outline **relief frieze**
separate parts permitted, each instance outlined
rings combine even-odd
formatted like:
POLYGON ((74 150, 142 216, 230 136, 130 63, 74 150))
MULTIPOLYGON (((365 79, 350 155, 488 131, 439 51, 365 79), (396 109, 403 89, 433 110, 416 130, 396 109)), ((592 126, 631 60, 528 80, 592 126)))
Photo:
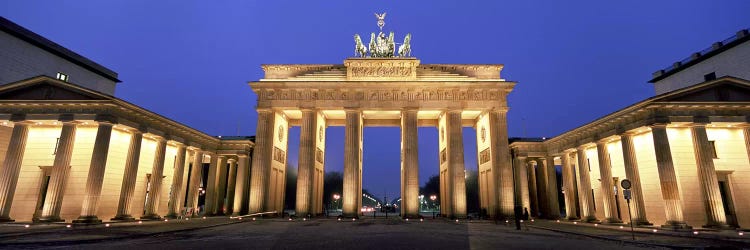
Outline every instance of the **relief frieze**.
POLYGON ((482 89, 468 90, 447 90, 413 89, 406 90, 396 89, 388 89, 357 91, 334 89, 313 90, 297 89, 284 90, 274 89, 268 89, 263 91, 259 91, 260 100, 301 100, 305 101, 314 100, 354 100, 389 101, 457 101, 461 100, 472 101, 495 101, 502 100, 503 96, 500 91, 495 91, 482 89))

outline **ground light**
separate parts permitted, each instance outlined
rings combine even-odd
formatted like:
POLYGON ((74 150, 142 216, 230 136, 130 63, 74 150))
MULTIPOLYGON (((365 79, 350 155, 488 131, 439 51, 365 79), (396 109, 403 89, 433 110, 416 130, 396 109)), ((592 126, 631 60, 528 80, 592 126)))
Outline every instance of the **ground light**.
POLYGON ((573 222, 573 224, 577 224, 577 222, 573 222))
POLYGON ((698 235, 700 233, 697 231, 693 231, 693 232, 694 235, 698 235))
MULTIPOLYGON (((559 221, 561 220, 556 220, 557 223, 561 222, 559 221)), ((507 219, 506 222, 507 224, 507 219)))
POLYGON ((66 225, 67 228, 71 228, 71 225, 66 225))
POLYGON ((623 229, 625 227, 623 226, 619 226, 620 229, 623 229))
POLYGON ((659 231, 656 229, 651 230, 655 233, 659 231))
POLYGON ((424 219, 420 218, 420 222, 423 222, 424 219))
MULTIPOLYGON (((189 218, 185 218, 185 220, 189 220, 189 218)), ((165 221, 166 221, 166 220, 165 219, 165 221)))
POLYGON ((31 226, 27 224, 28 225, 23 226, 26 228, 29 228, 31 226))
POLYGON ((404 220, 409 221, 409 219, 407 218, 404 220))
POLYGON ((204 216, 201 218, 206 219, 206 217, 204 216))
POLYGON ((104 227, 110 227, 110 224, 108 223, 104 225, 106 226, 104 227))
POLYGON ((142 220, 141 222, 139 219, 138 224, 142 224, 142 220))
POLYGON ((257 218, 252 218, 253 221, 257 220, 255 219, 257 218))
POLYGON ((164 222, 168 222, 168 219, 165 219, 164 222))
POLYGON ((744 232, 738 232, 739 237, 740 236, 743 236, 744 234, 744 232))
POLYGON ((598 227, 598 224, 595 223, 594 226, 597 227, 598 227))

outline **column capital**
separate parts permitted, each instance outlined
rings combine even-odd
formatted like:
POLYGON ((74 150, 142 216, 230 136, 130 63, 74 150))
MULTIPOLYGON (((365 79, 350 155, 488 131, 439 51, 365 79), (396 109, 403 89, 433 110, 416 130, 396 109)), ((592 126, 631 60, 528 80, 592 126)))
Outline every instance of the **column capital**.
POLYGON ((231 164, 232 163, 238 162, 237 161, 237 159, 233 158, 229 158, 228 157, 227 162, 231 164))
POLYGON ((106 123, 113 124, 117 124, 117 117, 107 114, 97 114, 94 120, 99 123, 106 123))
POLYGON ((449 108, 444 110, 445 113, 458 113, 460 114, 463 110, 464 109, 456 108, 449 108))
POLYGON ((61 114, 58 119, 60 121, 64 123, 72 123, 76 122, 73 114, 61 114))
POLYGON ((317 111, 317 109, 312 107, 301 107, 298 109, 302 112, 313 112, 317 111))
POLYGON ((585 151, 588 147, 584 144, 582 145, 580 145, 576 147, 576 151, 585 151))
POLYGON ((256 108, 256 112, 260 114, 261 113, 272 113, 273 111, 273 109, 269 108, 256 108))
POLYGON ((12 122, 19 122, 26 121, 26 114, 12 114, 9 120, 12 122))
POLYGON ((344 110, 347 113, 361 113, 361 108, 355 107, 345 107, 344 110))
POLYGON ((246 154, 239 154, 236 156, 240 159, 248 158, 249 156, 246 154))
POLYGON ((419 108, 415 107, 405 107, 401 109, 402 114, 404 112, 415 112, 415 113, 419 111, 419 108))
POLYGON ((216 154, 217 158, 227 158, 229 157, 225 155, 221 155, 217 154, 217 156, 216 154))
POLYGON ((694 116, 693 119, 693 123, 689 125, 692 126, 704 126, 710 123, 711 123, 709 117, 705 116, 694 116))

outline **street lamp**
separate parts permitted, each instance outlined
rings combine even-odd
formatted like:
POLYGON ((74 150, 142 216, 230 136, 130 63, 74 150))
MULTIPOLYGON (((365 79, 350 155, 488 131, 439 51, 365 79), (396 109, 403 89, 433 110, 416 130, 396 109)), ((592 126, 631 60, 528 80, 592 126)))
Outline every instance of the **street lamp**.
MULTIPOLYGON (((433 204, 433 206, 436 204, 434 204, 437 198, 437 196, 433 194, 433 195, 430 196, 430 200, 432 200, 433 204)), ((433 216, 432 216, 434 220, 435 216, 435 208, 433 207, 432 212, 433 216)))
POLYGON ((334 209, 337 210, 338 210, 338 205, 337 201, 341 198, 339 194, 333 194, 334 204, 334 209))

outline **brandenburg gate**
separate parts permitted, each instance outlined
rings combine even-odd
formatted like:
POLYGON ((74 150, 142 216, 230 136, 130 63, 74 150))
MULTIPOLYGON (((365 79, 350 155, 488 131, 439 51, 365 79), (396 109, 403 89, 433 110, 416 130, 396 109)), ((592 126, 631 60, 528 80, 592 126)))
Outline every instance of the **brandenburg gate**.
POLYGON ((381 31, 379 35, 372 34, 368 51, 356 34, 357 57, 345 59, 343 64, 317 64, 311 65, 289 64, 262 65, 265 77, 249 84, 258 97, 257 105, 258 119, 255 150, 252 162, 249 213, 283 211, 288 131, 291 126, 300 126, 300 139, 295 213, 302 215, 323 213, 323 184, 325 163, 326 127, 331 126, 345 126, 344 172, 342 202, 344 217, 359 217, 362 204, 362 170, 363 128, 367 126, 401 127, 401 215, 406 218, 419 217, 418 142, 417 127, 436 127, 439 132, 439 167, 440 175, 440 210, 443 216, 461 218, 467 215, 463 140, 462 127, 473 127, 477 130, 480 206, 491 216, 509 217, 513 215, 513 175, 508 146, 506 114, 508 110, 506 97, 516 84, 500 78, 503 65, 471 64, 420 64, 420 60, 409 56, 409 34, 396 53, 392 31, 388 38, 381 31))

